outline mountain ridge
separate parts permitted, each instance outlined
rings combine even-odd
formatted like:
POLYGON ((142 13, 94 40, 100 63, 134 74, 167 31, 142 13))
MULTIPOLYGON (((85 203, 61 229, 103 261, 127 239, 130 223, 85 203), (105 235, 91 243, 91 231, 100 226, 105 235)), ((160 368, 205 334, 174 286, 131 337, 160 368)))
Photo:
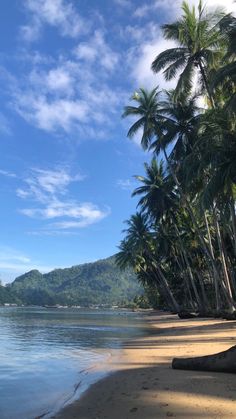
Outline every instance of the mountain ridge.
POLYGON ((115 255, 106 258, 98 260, 94 262, 87 262, 83 264, 75 265, 69 268, 63 268, 55 269, 50 272, 43 274, 39 271, 35 269, 29 271, 24 274, 19 276, 10 284, 6 287, 14 296, 24 304, 31 305, 53 305, 57 304, 66 305, 75 305, 88 306, 92 304, 103 305, 114 305, 132 301, 135 296, 143 294, 143 289, 137 280, 134 272, 130 269, 122 271, 116 266, 115 259, 115 255))

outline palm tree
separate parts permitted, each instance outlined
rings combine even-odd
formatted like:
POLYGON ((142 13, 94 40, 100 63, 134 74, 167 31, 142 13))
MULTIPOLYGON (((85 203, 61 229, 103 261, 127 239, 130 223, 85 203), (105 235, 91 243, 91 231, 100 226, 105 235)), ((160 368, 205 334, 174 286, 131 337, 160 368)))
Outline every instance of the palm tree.
POLYGON ((161 125, 158 121, 162 120, 162 115, 159 114, 160 106, 160 92, 157 87, 149 92, 141 87, 139 91, 135 92, 131 98, 138 106, 125 106, 122 116, 124 118, 128 116, 134 116, 139 118, 134 123, 130 128, 127 135, 130 139, 138 132, 142 130, 141 144, 144 150, 146 150, 149 148, 152 139, 160 129, 161 125))
POLYGON ((212 14, 206 12, 200 0, 197 13, 195 7, 191 7, 184 1, 182 5, 183 14, 181 18, 175 22, 170 24, 166 24, 162 26, 163 32, 165 39, 174 41, 178 45, 174 48, 168 49, 157 56, 152 64, 152 70, 156 73, 163 70, 166 80, 170 80, 176 77, 178 72, 182 71, 179 77, 175 91, 176 99, 182 96, 187 97, 191 93, 193 86, 193 79, 195 74, 195 70, 197 70, 212 106, 214 107, 214 99, 209 87, 208 68, 214 68, 219 62, 223 54, 222 49, 224 45, 224 38, 219 29, 219 22, 223 16, 223 12, 219 10, 212 14))
POLYGON ((126 234, 126 238, 121 242, 120 251, 117 256, 117 262, 121 268, 127 264, 135 269, 136 272, 141 273, 140 278, 147 283, 156 284, 161 294, 162 294, 171 310, 179 312, 179 306, 172 292, 157 259, 155 253, 155 242, 153 239, 153 234, 150 229, 150 222, 147 214, 135 213, 137 214, 132 215, 130 219, 126 221, 128 228, 124 230, 126 234))
POLYGON ((219 281, 219 277, 215 260, 198 224, 197 218, 187 195, 183 189, 183 185, 177 176, 177 166, 173 165, 166 153, 166 146, 176 141, 174 148, 174 152, 179 148, 186 149, 189 144, 193 143, 193 138, 197 133, 198 121, 199 117, 196 113, 196 107, 193 99, 177 102, 174 101, 172 92, 166 95, 166 101, 162 102, 159 100, 160 92, 155 96, 156 89, 149 92, 143 89, 139 93, 133 96, 134 100, 143 105, 138 107, 126 106, 123 116, 142 116, 131 127, 128 133, 129 137, 133 135, 138 129, 143 128, 143 134, 142 140, 146 147, 153 148, 158 152, 163 149, 167 164, 169 170, 178 189, 182 203, 186 207, 188 212, 195 227, 200 243, 204 250, 205 256, 210 262, 215 276, 219 281), (150 97, 156 99, 150 101, 150 97), (179 120, 175 119, 178 115, 179 120), (161 144, 160 148, 157 144, 161 144), (154 137, 157 140, 153 141, 154 137))
POLYGON ((224 57, 224 65, 217 69, 213 77, 210 87, 212 91, 219 86, 223 87, 223 91, 227 93, 226 108, 231 112, 235 114, 236 112, 236 62, 235 58, 236 54, 236 18, 230 14, 226 16, 221 20, 220 25, 220 29, 222 33, 225 37, 227 41, 227 49, 226 53, 224 57))
POLYGON ((191 151, 197 138, 200 118, 199 109, 196 105, 196 98, 194 97, 185 98, 177 101, 174 96, 174 91, 164 91, 164 99, 160 104, 161 107, 160 112, 163 116, 162 122, 162 137, 158 136, 155 141, 153 141, 150 148, 158 155, 162 148, 164 150, 168 147, 173 147, 168 158, 165 154, 166 160, 170 159, 172 168, 174 163, 182 161, 191 151))
POLYGON ((146 177, 136 175, 135 178, 143 184, 133 191, 132 196, 140 195, 142 196, 137 205, 142 207, 142 211, 148 211, 149 214, 153 216, 156 223, 168 209, 172 209, 173 213, 176 198, 176 194, 173 190, 173 184, 170 180, 169 176, 166 176, 164 166, 162 159, 159 164, 156 159, 153 157, 149 166, 146 162, 144 165, 146 174, 146 177))
MULTIPOLYGON (((188 251, 185 249, 177 223, 177 211, 179 211, 179 197, 173 189, 173 183, 170 183, 170 179, 165 175, 162 160, 158 166, 158 164, 155 158, 153 158, 150 165, 145 164, 146 177, 142 176, 135 176, 143 185, 135 189, 132 195, 140 195, 142 196, 138 203, 142 210, 147 212, 154 220, 155 225, 157 225, 157 238, 159 238, 158 231, 161 223, 163 233, 165 234, 165 229, 163 225, 166 224, 168 216, 171 218, 182 254, 183 256, 184 264, 186 264, 191 286, 193 289, 199 310, 203 311, 203 306, 196 287, 195 285, 194 276, 189 261, 188 251), (163 216, 164 218, 162 223, 163 216)), ((168 240, 168 233, 166 236, 166 240, 168 240)))

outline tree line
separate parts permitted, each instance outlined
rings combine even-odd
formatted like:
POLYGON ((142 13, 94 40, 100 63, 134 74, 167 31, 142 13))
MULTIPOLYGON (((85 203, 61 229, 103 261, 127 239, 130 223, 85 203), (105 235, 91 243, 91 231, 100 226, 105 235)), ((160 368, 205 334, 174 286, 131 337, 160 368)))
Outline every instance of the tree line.
POLYGON ((128 132, 128 137, 132 138, 136 133, 142 131, 141 144, 144 150, 153 152, 152 162, 145 163, 145 175, 135 177, 140 184, 131 195, 139 197, 137 212, 126 221, 125 237, 120 244, 116 262, 122 268, 129 266, 134 268, 139 280, 146 286, 156 290, 169 309, 180 314, 184 311, 193 311, 205 315, 228 315, 233 316, 236 311, 236 216, 235 212, 236 182, 236 18, 220 9, 214 11, 208 10, 200 1, 197 8, 189 6, 185 1, 182 5, 182 16, 174 22, 163 25, 162 30, 164 38, 175 42, 176 46, 162 52, 154 58, 152 69, 157 75, 162 72, 166 80, 177 79, 176 88, 168 91, 160 90, 158 86, 150 91, 141 88, 132 95, 132 105, 125 106, 123 117, 131 117, 135 120, 128 132))

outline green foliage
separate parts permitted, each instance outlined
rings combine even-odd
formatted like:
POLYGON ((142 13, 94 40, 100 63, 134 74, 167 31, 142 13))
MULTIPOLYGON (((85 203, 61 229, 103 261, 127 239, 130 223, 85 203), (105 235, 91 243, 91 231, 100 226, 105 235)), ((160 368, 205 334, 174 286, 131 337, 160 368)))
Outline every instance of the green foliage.
POLYGON ((117 305, 124 299, 131 301, 135 295, 142 292, 141 286, 137 283, 135 274, 131 269, 127 269, 123 272, 116 266, 114 256, 110 258, 91 263, 84 264, 64 269, 57 269, 46 274, 41 274, 38 270, 33 270, 15 279, 13 283, 9 285, 9 289, 25 304, 42 305, 53 305, 57 304, 66 305, 75 305, 88 306, 92 304, 98 305, 102 304, 117 305))
POLYGON ((9 287, 5 287, 1 285, 0 286, 0 305, 7 304, 7 303, 12 304, 17 304, 21 303, 20 299, 16 297, 16 295, 11 291, 9 287))
POLYGON ((175 41, 177 46, 160 53, 152 63, 152 70, 156 73, 162 71, 166 80, 177 78, 176 90, 159 92, 158 88, 149 91, 140 88, 132 98, 136 106, 126 106, 123 116, 131 116, 137 119, 128 132, 128 137, 132 136, 136 131, 142 129, 142 145, 144 150, 153 150, 154 156, 150 163, 145 163, 145 176, 135 176, 141 185, 133 191, 133 196, 139 196, 139 212, 133 215, 126 222, 125 238, 121 241, 117 262, 121 268, 129 266, 133 267, 141 283, 149 289, 158 290, 159 302, 176 311, 183 309, 194 310, 205 313, 209 310, 236 310, 236 154, 236 42, 236 19, 230 14, 226 15, 220 10, 209 12, 200 0, 197 10, 183 1, 182 8, 182 17, 175 22, 166 24, 162 27, 164 38, 175 41), (196 107, 196 99, 200 94, 205 100, 206 109, 196 107), (165 158, 165 164, 159 159, 162 150, 165 158), (194 78, 198 74, 198 85, 194 78))

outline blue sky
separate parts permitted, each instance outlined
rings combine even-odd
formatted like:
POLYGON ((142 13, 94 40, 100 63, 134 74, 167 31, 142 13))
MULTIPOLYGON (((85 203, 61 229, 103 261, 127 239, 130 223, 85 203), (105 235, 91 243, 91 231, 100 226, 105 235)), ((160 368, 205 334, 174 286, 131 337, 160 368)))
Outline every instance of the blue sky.
MULTIPOLYGON (((181 1, 153 0, 146 2, 139 0, 27 0, 3 0, 1 4, 0 69, 1 100, 0 117, 0 150, 1 154, 0 173, 1 213, 0 222, 0 280, 8 283, 18 275, 33 268, 45 272, 58 267, 65 267, 110 256, 116 252, 124 222, 135 211, 136 201, 129 196, 136 185, 132 175, 143 173, 143 162, 151 158, 140 149, 138 136, 132 142, 125 137, 131 121, 121 120, 122 109, 135 89, 139 87, 152 87, 158 84, 162 87, 169 87, 161 75, 155 76, 150 72, 150 64, 157 54, 172 45, 161 38, 160 24, 179 16, 181 1)), ((231 0, 210 0, 209 5, 222 4, 232 11, 231 0)))

